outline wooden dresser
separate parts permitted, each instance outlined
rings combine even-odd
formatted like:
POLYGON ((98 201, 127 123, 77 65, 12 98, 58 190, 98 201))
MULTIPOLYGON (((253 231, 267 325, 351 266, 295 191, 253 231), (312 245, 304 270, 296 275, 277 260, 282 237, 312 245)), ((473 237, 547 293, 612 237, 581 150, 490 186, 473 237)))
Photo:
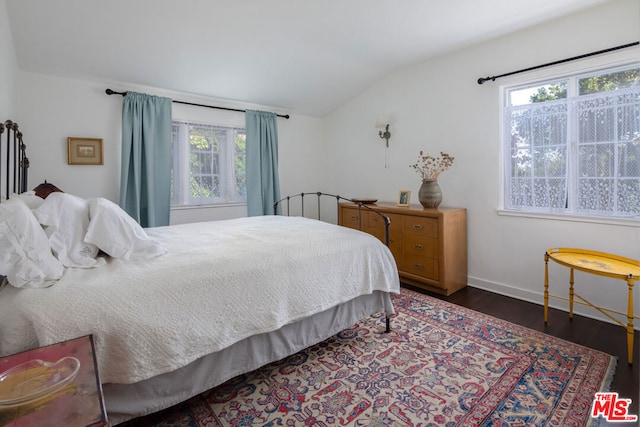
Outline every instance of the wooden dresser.
MULTIPOLYGON (((425 209, 421 206, 399 207, 392 203, 377 203, 369 206, 384 214, 390 218, 389 237, 389 246, 398 266, 401 282, 445 295, 449 295, 467 285, 467 242, 466 209, 441 207, 437 209, 425 209)), ((385 242, 383 218, 365 208, 359 209, 357 205, 349 203, 340 203, 338 224, 364 231, 377 237, 385 242)))

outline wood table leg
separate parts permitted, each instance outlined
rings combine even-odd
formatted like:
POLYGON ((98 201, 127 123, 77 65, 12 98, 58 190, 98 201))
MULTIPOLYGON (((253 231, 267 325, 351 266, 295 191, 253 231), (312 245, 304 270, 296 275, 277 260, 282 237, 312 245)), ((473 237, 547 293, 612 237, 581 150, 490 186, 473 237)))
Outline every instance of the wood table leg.
POLYGON ((569 316, 571 320, 573 318, 574 296, 574 270, 572 267, 570 270, 570 278, 569 299, 569 316))
POLYGON ((544 321, 546 325, 548 318, 548 311, 549 293, 548 286, 549 288, 548 267, 549 254, 545 252, 544 259, 545 263, 544 284, 544 321))

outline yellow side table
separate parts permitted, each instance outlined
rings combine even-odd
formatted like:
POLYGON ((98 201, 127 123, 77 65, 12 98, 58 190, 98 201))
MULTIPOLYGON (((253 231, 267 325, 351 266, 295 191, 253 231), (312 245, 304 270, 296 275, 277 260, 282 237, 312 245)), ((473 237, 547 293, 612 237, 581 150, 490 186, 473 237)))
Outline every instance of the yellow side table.
POLYGON ((544 291, 544 323, 548 321, 549 282, 548 273, 548 263, 549 259, 570 269, 570 280, 569 299, 551 295, 552 297, 569 302, 569 316, 573 317, 574 296, 583 301, 576 303, 589 306, 597 310, 627 330, 628 361, 631 365, 633 360, 634 320, 633 294, 634 282, 640 280, 640 261, 602 252, 573 248, 551 248, 544 255, 545 264, 544 291), (609 309, 597 306, 578 295, 574 291, 574 270, 622 280, 626 281, 628 288, 628 308, 626 314, 609 309), (626 325, 608 313, 613 313, 626 316, 627 320, 626 325))

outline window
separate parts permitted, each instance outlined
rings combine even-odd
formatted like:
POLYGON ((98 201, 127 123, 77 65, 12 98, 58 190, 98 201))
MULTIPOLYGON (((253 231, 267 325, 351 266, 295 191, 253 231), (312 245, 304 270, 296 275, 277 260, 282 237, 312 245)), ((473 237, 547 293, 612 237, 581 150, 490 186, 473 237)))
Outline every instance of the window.
POLYGON ((571 76, 524 87, 512 87, 505 90, 506 95, 504 128, 505 168, 505 209, 533 212, 612 217, 631 217, 640 215, 640 66, 591 74, 571 76))
POLYGON ((172 174, 171 205, 175 206, 220 204, 246 202, 245 156, 246 136, 244 129, 220 126, 173 121, 172 150, 172 174))

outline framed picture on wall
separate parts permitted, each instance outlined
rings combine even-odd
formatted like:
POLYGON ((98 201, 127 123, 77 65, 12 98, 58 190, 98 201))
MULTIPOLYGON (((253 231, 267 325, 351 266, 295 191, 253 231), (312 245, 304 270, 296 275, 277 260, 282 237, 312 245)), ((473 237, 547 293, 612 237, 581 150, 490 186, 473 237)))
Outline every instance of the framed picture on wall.
POLYGON ((73 165, 104 165, 103 143, 103 139, 99 138, 90 138, 68 137, 68 164, 73 165))
POLYGON ((411 191, 407 190, 400 190, 399 193, 398 198, 397 205, 403 207, 408 207, 410 203, 410 201, 411 191))

